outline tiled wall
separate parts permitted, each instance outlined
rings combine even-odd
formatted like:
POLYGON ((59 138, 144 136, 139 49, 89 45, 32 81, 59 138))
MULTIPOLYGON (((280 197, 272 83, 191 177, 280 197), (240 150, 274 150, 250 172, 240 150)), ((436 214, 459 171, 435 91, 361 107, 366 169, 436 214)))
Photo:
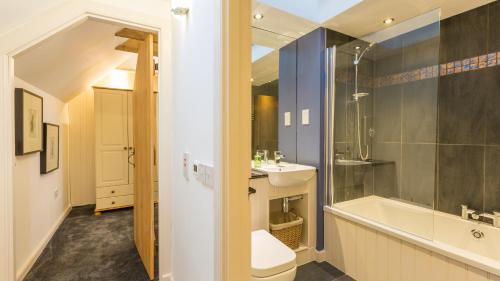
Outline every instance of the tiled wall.
POLYGON ((493 56, 500 51, 500 2, 496 1, 490 4, 442 21, 441 34, 440 63, 447 66, 447 75, 439 78, 438 155, 438 173, 436 199, 437 210, 459 214, 461 204, 466 204, 475 209, 488 211, 500 209, 500 66, 493 56), (469 66, 465 64, 470 57, 469 66))
POLYGON ((374 167, 374 194, 386 197, 394 197, 431 207, 434 207, 434 196, 436 172, 436 165, 438 98, 438 88, 439 36, 439 22, 430 25, 396 37, 381 43, 375 51, 374 64, 374 98, 373 113, 375 134, 372 155, 373 159, 387 161, 386 164, 374 167))
MULTIPOLYGON (((394 197, 424 205, 449 213, 460 214, 460 204, 467 204, 471 208, 488 211, 500 210, 500 1, 492 3, 442 21, 400 36, 391 39, 378 45, 367 58, 373 61, 373 73, 371 81, 370 97, 364 98, 363 103, 372 103, 373 114, 366 110, 368 116, 374 118, 367 123, 377 131, 372 141, 371 159, 387 161, 382 165, 367 167, 337 167, 336 187, 346 188, 337 192, 337 199, 342 201, 372 194, 388 197, 394 197)), ((339 94, 336 100, 342 107, 336 107, 336 117, 351 118, 348 107, 343 105, 350 96, 339 94)), ((343 140, 336 137, 336 146, 341 152, 356 151, 355 143, 347 138, 343 140)), ((352 92, 352 86, 337 82, 337 92, 352 92)), ((345 132, 349 131, 349 122, 338 125, 336 119, 336 127, 345 132)), ((353 79, 349 73, 339 80, 353 79)))

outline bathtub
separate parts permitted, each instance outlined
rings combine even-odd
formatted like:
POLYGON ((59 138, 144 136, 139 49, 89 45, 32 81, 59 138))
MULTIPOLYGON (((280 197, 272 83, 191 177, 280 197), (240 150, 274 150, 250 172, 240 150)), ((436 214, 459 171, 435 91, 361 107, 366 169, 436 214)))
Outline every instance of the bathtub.
MULTIPOLYGON (((395 200, 374 196, 362 198, 335 204, 333 207, 325 206, 325 248, 331 262, 345 271, 354 270, 356 262, 356 257, 351 257, 351 252, 360 251, 358 259, 367 260, 369 253, 367 249, 377 247, 377 243, 381 243, 377 235, 395 241, 399 240, 401 247, 400 252, 403 257, 404 247, 410 245, 408 254, 413 263, 416 254, 420 249, 429 259, 428 263, 432 264, 431 257, 443 259, 445 264, 458 265, 457 270, 463 269, 466 275, 468 271, 484 275, 484 280, 500 280, 500 229, 483 223, 463 220, 460 217, 395 200), (473 230, 482 232, 484 236, 478 240, 471 234, 473 230), (359 234, 363 239, 357 239, 359 234), (357 246, 360 242, 364 246, 357 246)), ((378 280, 375 278, 362 278, 362 272, 352 272, 353 277, 359 280, 378 280)), ((421 271, 426 272, 431 269, 425 268, 418 269, 419 262, 412 265, 416 275, 421 271)), ((387 258, 390 265, 401 261, 391 260, 390 254, 387 258)), ((455 280, 451 277, 434 279, 437 280, 455 280)), ((386 276, 379 280, 391 280, 386 276)), ((356 268, 365 268, 363 263, 356 268)), ((370 262, 363 262, 370 268, 370 262)), ((446 276, 450 276, 449 271, 446 276)))

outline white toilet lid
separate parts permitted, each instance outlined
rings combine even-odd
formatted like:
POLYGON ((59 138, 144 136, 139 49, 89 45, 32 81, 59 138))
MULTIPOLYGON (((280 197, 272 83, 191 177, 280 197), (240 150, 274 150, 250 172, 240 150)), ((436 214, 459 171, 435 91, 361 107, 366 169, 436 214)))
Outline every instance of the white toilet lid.
POLYGON ((294 268, 296 265, 296 256, 295 252, 265 230, 252 231, 252 256, 251 260, 252 270, 252 276, 257 277, 266 277, 278 274, 294 268))

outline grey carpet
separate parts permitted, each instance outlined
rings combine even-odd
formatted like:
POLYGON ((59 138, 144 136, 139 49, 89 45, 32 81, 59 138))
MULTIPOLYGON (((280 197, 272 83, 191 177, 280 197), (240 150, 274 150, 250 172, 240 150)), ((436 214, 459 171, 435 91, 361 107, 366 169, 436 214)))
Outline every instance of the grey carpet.
MULTIPOLYGON (((25 279, 25 281, 107 281, 145 281, 149 280, 134 244, 133 237, 133 212, 132 208, 106 212, 99 216, 93 216, 94 205, 74 208, 57 231, 25 279)), ((321 263, 311 262, 298 268, 295 281, 345 281, 354 280, 326 262, 321 263)), ((156 255, 155 264, 155 280, 158 280, 158 255, 156 255)), ((157 208, 156 207, 155 224, 155 229, 158 238, 157 208)))
MULTIPOLYGON (((77 280, 90 281, 96 280, 117 281, 145 281, 149 279, 134 244, 133 237, 133 209, 127 209, 105 212, 100 216, 93 216, 94 206, 75 207, 57 231, 25 279, 27 281, 73 281, 77 280)), ((156 257, 155 268, 157 269, 158 265, 156 257)))

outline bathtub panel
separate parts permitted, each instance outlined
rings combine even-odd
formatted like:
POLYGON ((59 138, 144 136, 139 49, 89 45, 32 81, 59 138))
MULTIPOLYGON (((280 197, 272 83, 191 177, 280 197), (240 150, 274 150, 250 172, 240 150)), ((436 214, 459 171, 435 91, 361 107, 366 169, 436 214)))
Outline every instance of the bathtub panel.
POLYGON ((388 236, 380 232, 376 232, 376 263, 375 276, 374 281, 384 281, 388 280, 388 268, 389 270, 388 263, 389 258, 388 255, 388 236))
POLYGON ((429 277, 429 273, 428 269, 431 268, 431 257, 432 253, 429 250, 418 247, 416 247, 415 250, 415 280, 427 280, 429 277), (427 270, 422 270, 422 269, 426 269, 427 270))
POLYGON ((366 261, 365 250, 366 252, 365 243, 366 233, 365 228, 361 226, 356 226, 355 245, 356 249, 355 256, 355 275, 352 275, 353 278, 359 281, 365 281, 366 279, 365 268, 366 270, 366 261))
POLYGON ((383 233, 378 229, 373 229, 368 225, 349 220, 334 213, 328 213, 325 217, 330 222, 325 222, 326 228, 325 237, 333 240, 326 243, 326 254, 329 262, 355 279, 359 281, 367 280, 372 281, 400 281, 404 280, 413 281, 427 280, 436 281, 480 281, 493 280, 500 281, 500 277, 495 275, 432 251, 430 248, 424 248, 419 244, 414 244, 409 241, 404 241, 387 233, 383 233))
POLYGON ((500 276, 494 275, 495 274, 490 274, 489 276, 489 280, 498 281, 500 281, 500 276))
POLYGON ((456 261, 452 259, 448 259, 448 279, 450 280, 463 281, 467 281, 467 269, 466 265, 460 262, 456 261))
POLYGON ((412 244, 406 242, 402 242, 401 251, 401 280, 404 281, 416 281, 415 276, 415 246, 412 244))
POLYGON ((338 228, 338 236, 339 242, 337 246, 336 244, 336 249, 338 249, 338 253, 334 253, 334 259, 337 261, 334 264, 336 267, 344 272, 347 272, 346 265, 347 256, 345 255, 347 244, 347 230, 346 221, 343 219, 336 217, 335 218, 335 227, 338 228))
POLYGON ((441 255, 436 253, 432 253, 431 258, 431 280, 436 281, 448 280, 447 267, 447 258, 441 255))
POLYGON ((365 228, 366 231, 365 236, 365 245, 366 267, 365 265, 366 272, 365 272, 367 280, 373 280, 373 278, 376 274, 376 263, 377 259, 376 255, 376 251, 377 235, 375 231, 368 228, 365 228))
POLYGON ((333 228, 332 228, 335 232, 334 237, 334 241, 337 241, 336 242, 333 248, 336 252, 332 254, 334 262, 334 263, 337 268, 345 272, 345 268, 344 251, 342 241, 345 241, 345 230, 346 232, 345 224, 344 220, 337 217, 335 217, 333 228))
POLYGON ((346 225, 346 231, 345 236, 344 238, 346 242, 345 244, 346 246, 343 252, 343 254, 345 262, 345 273, 354 278, 356 278, 357 275, 355 271, 355 261, 356 263, 355 256, 356 252, 355 251, 356 248, 354 239, 355 239, 356 228, 355 224, 348 221, 345 221, 346 225))
POLYGON ((388 281, 400 281, 401 279, 401 240, 388 236, 387 245, 388 243, 388 256, 390 259, 388 271, 388 281))
POLYGON ((487 272, 481 270, 473 267, 468 267, 467 270, 467 281, 487 281, 487 272))

